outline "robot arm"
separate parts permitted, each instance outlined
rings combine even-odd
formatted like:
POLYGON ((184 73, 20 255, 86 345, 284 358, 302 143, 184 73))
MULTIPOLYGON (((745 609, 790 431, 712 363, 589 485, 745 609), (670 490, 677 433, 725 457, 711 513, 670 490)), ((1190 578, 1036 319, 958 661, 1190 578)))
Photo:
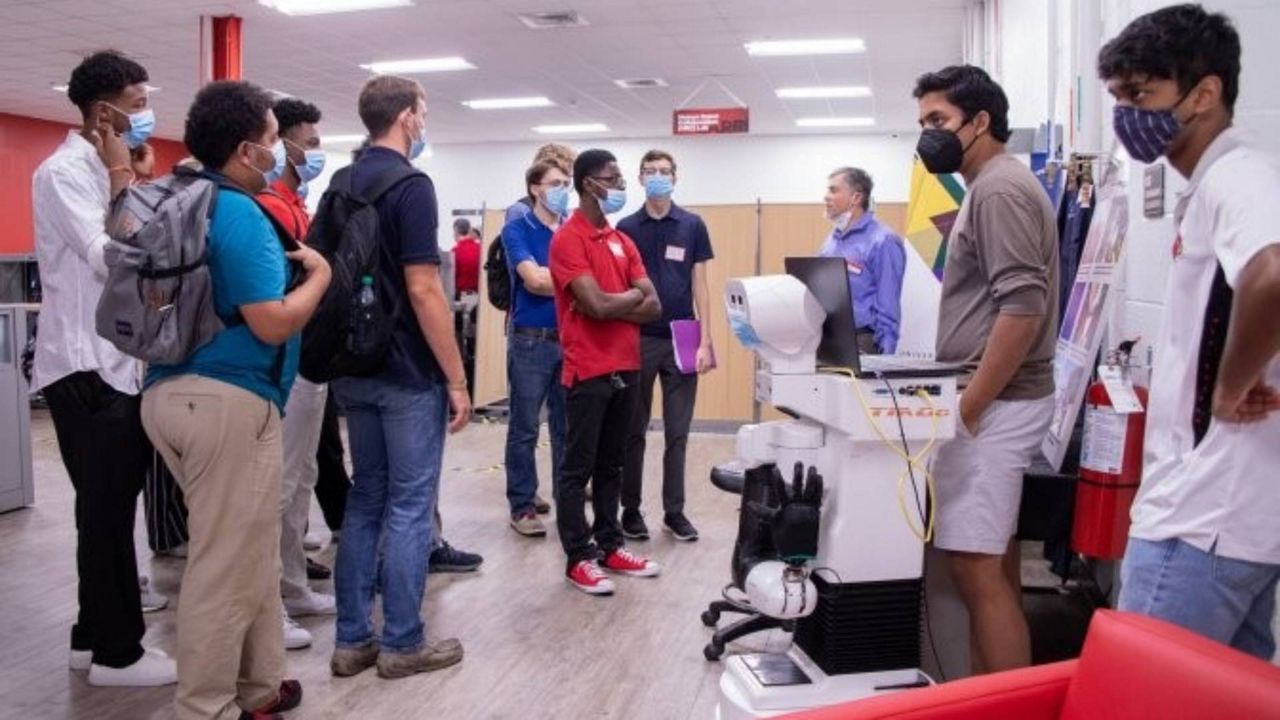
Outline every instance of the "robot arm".
POLYGON ((771 557, 755 560, 747 574, 743 587, 754 610, 766 615, 782 619, 793 619, 811 614, 817 605, 817 590, 809 576, 810 571, 805 564, 817 555, 820 511, 822 499, 823 480, 813 467, 808 468, 807 479, 802 463, 796 463, 789 488, 776 467, 772 469, 772 499, 778 504, 768 505, 752 501, 748 508, 768 526, 775 550, 771 557))

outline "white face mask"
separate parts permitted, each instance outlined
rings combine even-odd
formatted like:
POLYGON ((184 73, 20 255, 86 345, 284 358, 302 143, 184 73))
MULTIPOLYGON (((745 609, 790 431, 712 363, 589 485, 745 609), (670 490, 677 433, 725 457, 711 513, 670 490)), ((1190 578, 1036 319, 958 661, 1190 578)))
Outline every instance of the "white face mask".
POLYGON ((824 216, 831 221, 835 230, 839 232, 846 229, 851 219, 851 211, 846 211, 833 217, 826 215, 824 210, 824 216))

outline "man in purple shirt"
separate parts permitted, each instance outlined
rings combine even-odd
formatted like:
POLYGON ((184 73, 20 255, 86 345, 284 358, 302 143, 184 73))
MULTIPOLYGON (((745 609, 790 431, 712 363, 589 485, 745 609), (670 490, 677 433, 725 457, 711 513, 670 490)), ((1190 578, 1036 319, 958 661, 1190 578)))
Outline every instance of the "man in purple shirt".
POLYGON ((835 224, 819 253, 823 257, 842 257, 846 263, 853 306, 853 314, 860 352, 871 354, 894 354, 898 344, 901 313, 900 298, 906 259, 903 240, 875 218, 869 208, 873 182, 869 174, 859 168, 845 167, 835 170, 829 177, 825 201, 827 217, 835 224))

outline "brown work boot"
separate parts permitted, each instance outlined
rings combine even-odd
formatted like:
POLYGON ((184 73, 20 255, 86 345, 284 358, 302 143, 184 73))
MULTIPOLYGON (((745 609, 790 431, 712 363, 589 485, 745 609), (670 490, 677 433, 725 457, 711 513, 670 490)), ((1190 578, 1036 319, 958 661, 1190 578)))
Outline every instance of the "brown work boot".
POLYGON ((341 677, 353 676, 377 664, 379 656, 379 646, 377 641, 370 641, 366 644, 356 647, 339 647, 335 648, 330 664, 332 674, 341 677))
POLYGON ((463 657, 463 647, 457 639, 447 639, 432 643, 428 643, 416 652, 404 653, 381 653, 377 659, 377 674, 384 679, 402 678, 413 674, 441 669, 459 663, 463 657))

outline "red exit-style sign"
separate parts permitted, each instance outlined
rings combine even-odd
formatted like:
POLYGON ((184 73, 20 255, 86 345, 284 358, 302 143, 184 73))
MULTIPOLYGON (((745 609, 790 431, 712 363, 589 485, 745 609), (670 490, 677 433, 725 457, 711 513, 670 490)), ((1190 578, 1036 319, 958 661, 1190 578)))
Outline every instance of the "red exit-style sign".
POLYGON ((673 112, 673 135, 697 135, 720 134, 747 133, 749 129, 749 109, 745 107, 732 107, 728 108, 694 108, 678 109, 673 112))

